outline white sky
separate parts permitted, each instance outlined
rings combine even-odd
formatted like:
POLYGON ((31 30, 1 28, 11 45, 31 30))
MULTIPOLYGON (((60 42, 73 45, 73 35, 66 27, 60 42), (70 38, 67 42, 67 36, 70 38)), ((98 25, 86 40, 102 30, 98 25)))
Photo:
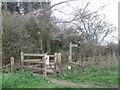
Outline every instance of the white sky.
MULTIPOLYGON (((79 7, 80 9, 83 5, 84 8, 84 6, 87 4, 85 3, 90 1, 91 5, 90 3, 89 9, 93 10, 93 11, 98 9, 100 7, 106 5, 106 6, 102 11, 101 13, 105 14, 106 18, 106 22, 107 21, 112 24, 114 24, 117 28, 118 26, 118 4, 119 0, 78 0, 80 1, 75 2, 77 1, 73 1, 68 5, 73 6, 71 8, 69 7, 65 4, 60 6, 61 7, 56 7, 58 8, 62 11, 68 14, 69 14, 74 10, 72 8, 73 8, 74 8, 79 7)), ((105 42, 113 42, 117 43, 118 33, 118 31, 114 32, 105 39, 105 42)), ((71 18, 67 15, 65 15, 57 11, 53 14, 56 16, 63 19, 64 17, 64 19, 68 19, 71 18)), ((66 1, 64 0, 53 0, 51 4, 54 4, 62 1, 66 1)))

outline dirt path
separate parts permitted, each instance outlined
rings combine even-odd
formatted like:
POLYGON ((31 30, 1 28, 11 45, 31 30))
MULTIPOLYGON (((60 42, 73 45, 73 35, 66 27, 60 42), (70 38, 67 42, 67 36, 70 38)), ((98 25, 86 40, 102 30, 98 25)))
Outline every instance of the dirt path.
POLYGON ((45 79, 46 79, 52 82, 53 83, 59 84, 62 85, 67 85, 72 86, 70 85, 74 86, 77 86, 79 84, 75 83, 66 81, 60 80, 55 79, 46 77, 45 79))
POLYGON ((75 86, 87 87, 85 88, 90 87, 95 87, 97 86, 89 83, 79 83, 81 84, 78 83, 70 82, 62 80, 59 80, 51 78, 46 77, 45 79, 49 80, 51 82, 57 84, 62 85, 75 86))
MULTIPOLYGON (((78 86, 88 88, 92 87, 91 88, 93 87, 98 88, 102 88, 100 86, 89 83, 85 82, 86 83, 76 83, 63 80, 54 79, 49 77, 46 77, 44 78, 51 82, 56 84, 63 85, 74 86, 78 86)), ((34 74, 34 76, 41 76, 41 75, 34 74)), ((42 74, 43 78, 44 76, 42 74)))

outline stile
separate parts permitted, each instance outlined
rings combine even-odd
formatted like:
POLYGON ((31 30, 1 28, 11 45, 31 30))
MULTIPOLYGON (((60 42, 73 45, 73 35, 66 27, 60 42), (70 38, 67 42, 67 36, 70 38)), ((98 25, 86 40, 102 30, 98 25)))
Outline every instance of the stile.
POLYGON ((38 70, 36 71, 39 72, 37 71, 42 72, 43 72, 45 77, 47 77, 47 73, 51 73, 56 72, 53 70, 57 68, 54 67, 57 67, 58 69, 58 64, 62 63, 61 62, 61 53, 55 53, 55 55, 40 54, 24 54, 22 51, 21 54, 21 65, 23 66, 20 66, 24 69, 22 70, 26 69, 34 71, 38 70), (41 59, 24 59, 25 56, 40 56, 43 58, 41 59), (49 57, 54 57, 54 62, 49 60, 49 57), (24 63, 28 63, 32 65, 29 65, 29 66, 24 63))

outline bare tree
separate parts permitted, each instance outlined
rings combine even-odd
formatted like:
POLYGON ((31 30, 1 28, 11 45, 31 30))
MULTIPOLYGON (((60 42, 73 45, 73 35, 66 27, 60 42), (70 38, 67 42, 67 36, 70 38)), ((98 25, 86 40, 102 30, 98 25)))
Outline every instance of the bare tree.
MULTIPOLYGON (((104 15, 99 14, 99 11, 103 9, 104 5, 103 7, 101 7, 95 11, 94 12, 90 11, 88 7, 90 3, 86 3, 88 4, 83 8, 81 8, 74 12, 76 13, 72 14, 74 15, 73 19, 69 21, 65 22, 67 23, 71 23, 75 25, 77 32, 79 32, 82 37, 84 37, 85 41, 88 45, 92 45, 95 51, 95 48, 96 45, 103 43, 102 42, 105 38, 106 37, 111 33, 116 30, 116 27, 115 27, 111 24, 105 21, 104 19, 105 19, 104 15)), ((95 52, 94 50, 94 54, 95 52)))

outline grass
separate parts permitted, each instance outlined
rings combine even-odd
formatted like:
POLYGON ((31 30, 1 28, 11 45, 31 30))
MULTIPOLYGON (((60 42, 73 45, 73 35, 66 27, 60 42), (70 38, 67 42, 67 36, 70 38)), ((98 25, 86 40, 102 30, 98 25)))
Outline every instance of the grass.
MULTIPOLYGON (((49 76, 52 78, 54 78, 62 80, 74 82, 82 84, 83 83, 87 83, 87 86, 88 84, 90 88, 99 87, 110 88, 114 88, 118 87, 118 65, 106 66, 107 67, 96 66, 88 68, 82 69, 80 67, 72 65, 72 70, 69 70, 65 67, 64 66, 61 70, 61 74, 56 74, 49 76)), ((2 76, 1 78, 0 76, 0 81, 2 78, 2 87, 5 88, 79 88, 77 87, 81 88, 81 86, 69 86, 54 84, 45 79, 41 76, 34 76, 29 72, 22 72, 22 73, 18 71, 18 72, 15 73, 17 74, 7 73, 11 70, 5 70, 2 76)))
POLYGON ((73 70, 71 71, 67 70, 66 68, 62 69, 62 73, 58 75, 58 74, 50 76, 53 78, 60 79, 73 82, 82 83, 88 83, 96 86, 97 88, 97 86, 107 88, 105 87, 110 88, 114 88, 118 87, 118 65, 112 65, 114 66, 104 67, 96 66, 84 69, 81 69, 75 66, 72 66, 73 70))
POLYGON ((54 84, 45 79, 41 76, 32 76, 32 74, 28 72, 25 72, 21 73, 19 72, 15 74, 10 73, 12 74, 8 73, 6 74, 3 74, 1 80, 2 78, 2 87, 5 88, 78 88, 74 86, 75 87, 71 86, 67 86, 63 85, 54 84))

